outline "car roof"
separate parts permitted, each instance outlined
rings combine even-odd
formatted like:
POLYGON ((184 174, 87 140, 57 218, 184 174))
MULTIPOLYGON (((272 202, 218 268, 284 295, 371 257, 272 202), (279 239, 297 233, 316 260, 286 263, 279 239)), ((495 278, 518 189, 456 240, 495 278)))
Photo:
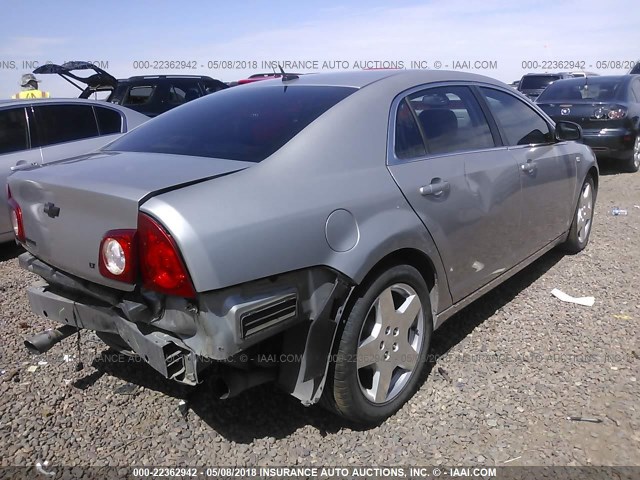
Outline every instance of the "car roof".
POLYGON ((102 100, 85 99, 75 98, 51 98, 47 99, 0 99, 0 110, 5 108, 35 105, 91 105, 109 108, 117 110, 126 116, 130 120, 136 117, 144 117, 144 115, 129 108, 116 104, 102 100))
POLYGON ((9 104, 13 105, 50 104, 58 104, 62 103, 69 104, 86 104, 102 106, 110 106, 118 108, 120 106, 100 100, 73 98, 59 98, 37 99, 4 99, 0 100, 0 105, 3 106, 9 104))
POLYGON ((285 81, 281 78, 261 80, 262 81, 242 85, 242 88, 265 88, 277 85, 300 85, 362 88, 376 82, 383 82, 393 79, 393 85, 406 84, 406 88, 416 85, 439 82, 452 81, 489 83, 502 86, 506 86, 505 84, 489 77, 476 74, 457 71, 437 70, 418 70, 391 69, 387 70, 373 70, 347 71, 312 74, 306 74, 294 79, 285 81))
POLYGON ((567 72, 544 72, 542 73, 528 73, 524 75, 522 76, 524 77, 537 76, 570 76, 571 74, 567 72))
POLYGON ((133 76, 128 78, 118 79, 118 83, 124 83, 131 82, 148 80, 171 79, 188 79, 211 80, 216 80, 211 77, 207 76, 191 75, 143 75, 141 76, 133 76))
POLYGON ((587 84, 592 84, 608 83, 612 81, 624 83, 628 82, 635 76, 627 74, 625 75, 611 75, 588 77, 578 77, 562 79, 555 82, 553 85, 560 83, 561 85, 565 85, 573 83, 582 85, 587 84))

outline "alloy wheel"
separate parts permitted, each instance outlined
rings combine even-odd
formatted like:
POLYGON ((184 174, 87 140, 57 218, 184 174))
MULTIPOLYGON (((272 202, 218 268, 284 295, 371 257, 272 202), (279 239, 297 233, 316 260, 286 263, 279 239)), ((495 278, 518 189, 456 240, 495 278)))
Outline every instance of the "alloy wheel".
POLYGON ((593 213, 593 190, 591 185, 589 182, 585 182, 581 192, 578 207, 576 214, 577 233, 578 241, 581 243, 585 242, 588 237, 591 226, 593 213))
POLYGON ((382 404, 390 401, 402 392, 416 369, 424 340, 424 314, 421 299, 412 287, 403 283, 397 283, 386 288, 374 301, 366 316, 361 329, 357 351, 357 375, 361 391, 368 400, 375 404, 382 404))

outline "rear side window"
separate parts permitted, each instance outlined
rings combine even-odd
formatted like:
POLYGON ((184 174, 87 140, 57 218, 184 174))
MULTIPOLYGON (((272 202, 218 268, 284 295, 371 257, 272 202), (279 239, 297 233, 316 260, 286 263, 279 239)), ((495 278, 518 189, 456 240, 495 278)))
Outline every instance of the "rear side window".
POLYGON ((148 103, 155 90, 156 86, 146 85, 139 86, 132 86, 127 93, 121 105, 142 105, 148 103))
POLYGON ((25 112, 24 108, 14 108, 12 109, 0 110, 0 154, 4 154, 28 149, 28 132, 25 112))
POLYGON ((413 114, 405 99, 403 99, 398 108, 396 117, 395 144, 395 153, 397 158, 402 159, 406 159, 424 156, 426 152, 423 139, 413 114))
POLYGON ((82 105, 43 105, 34 107, 37 129, 36 139, 37 146, 46 146, 59 143, 99 136, 95 115, 92 106, 82 105))
POLYGON ((549 126, 543 117, 519 99, 507 93, 493 89, 482 87, 480 89, 484 95, 491 111, 505 136, 505 142, 510 146, 548 143, 553 141, 553 135, 549 126))
POLYGON ((118 133, 122 132, 122 119, 121 114, 117 111, 109 108, 99 107, 94 107, 94 109, 98 123, 99 131, 100 135, 106 135, 118 133))
POLYGON ((532 89, 535 90, 543 89, 545 88, 555 81, 560 79, 562 77, 555 75, 533 75, 531 76, 526 76, 521 79, 520 88, 522 90, 532 89))
POLYGON ((408 103, 415 113, 421 132, 425 139, 428 153, 433 154, 443 154, 490 148, 495 146, 491 130, 478 102, 469 88, 460 86, 448 86, 431 88, 415 93, 408 98, 408 103))
POLYGON ((169 111, 110 144, 107 150, 164 153, 260 162, 279 149, 314 120, 357 89, 352 88, 319 86, 273 86, 262 88, 246 88, 230 89, 169 111))

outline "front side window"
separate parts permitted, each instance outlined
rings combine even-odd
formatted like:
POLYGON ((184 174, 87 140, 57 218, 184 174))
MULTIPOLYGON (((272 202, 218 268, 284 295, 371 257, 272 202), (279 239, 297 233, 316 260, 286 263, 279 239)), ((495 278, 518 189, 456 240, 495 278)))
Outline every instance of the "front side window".
POLYGON ((28 149, 28 133, 25 110, 21 106, 20 108, 15 108, 0 110, 0 154, 4 154, 28 149))
POLYGON ((631 87, 632 95, 636 96, 635 97, 635 102, 640 102, 640 80, 636 80, 632 82, 631 87))
POLYGON ((221 82, 217 80, 207 80, 209 79, 205 80, 204 85, 205 93, 208 94, 216 92, 223 89, 227 88, 226 85, 221 82))
POLYGON ((144 124, 109 145, 108 150, 146 152, 198 156, 256 162, 260 162, 278 150, 318 117, 357 89, 346 87, 310 86, 285 86, 230 89, 215 95, 209 95, 196 102, 190 102, 179 108, 168 111, 150 122, 144 124))
POLYGON ((521 100, 512 95, 496 89, 481 87, 482 92, 493 115, 506 137, 504 141, 510 146, 549 143, 553 141, 553 134, 550 127, 544 118, 527 105, 521 100))
POLYGON ((168 93, 168 102, 174 105, 178 105, 184 103, 185 103, 186 91, 178 86, 174 85, 170 85, 168 93))
POLYGON ((98 136, 99 134, 95 116, 92 106, 88 105, 43 105, 34 107, 34 111, 37 125, 36 140, 36 146, 44 146, 83 139, 98 136))

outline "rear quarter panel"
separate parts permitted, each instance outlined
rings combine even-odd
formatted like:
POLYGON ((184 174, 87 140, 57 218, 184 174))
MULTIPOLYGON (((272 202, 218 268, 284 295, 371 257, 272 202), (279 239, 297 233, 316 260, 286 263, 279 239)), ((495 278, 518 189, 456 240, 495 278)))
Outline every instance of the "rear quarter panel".
POLYGON ((238 173, 154 197, 140 208, 161 220, 176 239, 198 291, 209 291, 285 272, 321 265, 331 267, 359 284, 376 263, 389 253, 405 248, 415 248, 427 254, 434 265, 439 278, 439 308, 446 308, 450 302, 444 271, 436 248, 429 234, 402 195, 386 167, 386 152, 389 109, 396 91, 373 84, 354 94, 324 114, 270 158, 255 166, 238 173), (351 212, 354 227, 344 228, 343 235, 357 237, 356 245, 346 251, 336 251, 329 246, 325 233, 328 216, 338 208, 351 212))

